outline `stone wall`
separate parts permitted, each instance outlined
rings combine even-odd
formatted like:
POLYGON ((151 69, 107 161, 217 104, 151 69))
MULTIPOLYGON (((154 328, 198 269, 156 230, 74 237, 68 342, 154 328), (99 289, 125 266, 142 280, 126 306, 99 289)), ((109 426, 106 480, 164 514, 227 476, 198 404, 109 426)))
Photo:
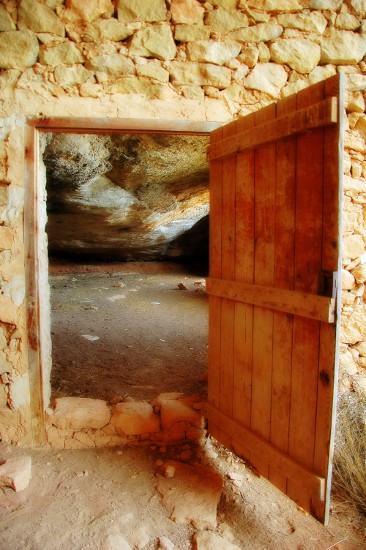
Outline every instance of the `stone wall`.
POLYGON ((185 0, 19 0, 3 0, 0 6, 0 265, 0 429, 3 440, 29 445, 31 432, 26 310, 25 305, 25 270, 23 236, 24 190, 24 125, 27 117, 109 117, 164 120, 227 121, 244 115, 338 72, 349 74, 345 163, 343 315, 341 354, 342 388, 366 391, 366 306, 364 296, 364 283, 366 279, 366 239, 364 214, 366 199, 366 123, 365 106, 366 0, 360 0, 185 0))

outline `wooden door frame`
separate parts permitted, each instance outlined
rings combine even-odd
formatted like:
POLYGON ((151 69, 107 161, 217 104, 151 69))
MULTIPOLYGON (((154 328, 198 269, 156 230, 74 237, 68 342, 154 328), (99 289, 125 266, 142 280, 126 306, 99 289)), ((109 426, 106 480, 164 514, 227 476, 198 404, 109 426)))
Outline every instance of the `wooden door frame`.
POLYGON ((32 439, 33 445, 37 446, 46 444, 46 433, 45 412, 50 400, 50 381, 45 379, 45 372, 51 372, 50 339, 51 326, 49 310, 45 311, 49 306, 49 297, 42 292, 41 288, 48 284, 48 258, 44 224, 42 220, 42 201, 45 201, 45 177, 40 175, 40 163, 42 155, 40 148, 40 135, 44 133, 61 133, 100 134, 127 133, 140 134, 208 135, 224 123, 217 122, 174 120, 124 119, 111 118, 34 117, 27 119, 25 129, 25 165, 24 186, 25 190, 24 225, 25 270, 27 305, 28 361, 29 368, 32 439))

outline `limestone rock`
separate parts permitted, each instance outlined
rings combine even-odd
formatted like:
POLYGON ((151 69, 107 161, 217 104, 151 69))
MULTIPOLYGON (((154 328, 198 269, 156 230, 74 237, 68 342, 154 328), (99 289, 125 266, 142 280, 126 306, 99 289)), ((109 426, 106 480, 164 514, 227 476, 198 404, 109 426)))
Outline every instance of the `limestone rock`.
POLYGON ((244 27, 248 27, 248 18, 245 14, 240 12, 219 7, 217 10, 210 11, 206 16, 205 20, 205 24, 211 27, 212 31, 218 33, 225 34, 231 31, 244 27))
POLYGON ((234 10, 237 8, 238 0, 210 0, 210 5, 211 3, 214 7, 215 6, 223 7, 230 10, 234 10))
POLYGON ((241 547, 234 544, 227 539, 214 532, 205 530, 194 534, 193 539, 193 550, 206 550, 219 549, 221 548, 227 550, 241 550, 241 547))
POLYGON ((275 40, 281 36, 283 32, 283 27, 279 25, 275 24, 271 24, 259 23, 257 25, 233 31, 228 34, 228 39, 241 42, 266 42, 271 40, 275 40))
POLYGON ((176 41, 185 42, 191 42, 203 40, 208 40, 210 36, 210 29, 204 26, 194 25, 178 24, 180 25, 176 25, 174 37, 176 41))
POLYGON ((343 14, 338 14, 336 18, 335 25, 336 28, 344 30, 357 30, 360 26, 360 22, 357 17, 351 14, 345 13, 343 14))
POLYGON ((11 487, 15 492, 21 491, 28 487, 31 477, 32 460, 30 456, 19 456, 21 457, 8 458, 2 465, 0 462, 0 487, 11 487))
POLYGON ((133 75, 135 71, 134 65, 131 59, 123 55, 115 53, 117 54, 106 54, 96 57, 85 63, 85 68, 92 71, 95 71, 99 82, 103 82, 127 75, 133 75))
POLYGON ((16 30, 16 26, 14 22, 9 14, 3 5, 0 5, 0 32, 7 31, 16 30))
POLYGON ((143 402, 122 402, 113 406, 113 411, 111 420, 111 424, 115 426, 117 433, 124 435, 138 435, 148 433, 155 433, 160 431, 160 424, 158 416, 154 414, 153 408, 150 404, 143 402))
POLYGON ((364 0, 350 0, 350 4, 353 9, 357 15, 359 15, 363 17, 366 17, 366 1, 364 0))
POLYGON ((200 427, 202 423, 202 416, 195 410, 184 402, 178 399, 162 399, 160 413, 162 427, 167 430, 179 422, 188 422, 198 427, 200 427))
POLYGON ((88 34, 92 36, 95 40, 99 40, 122 41, 129 37, 133 35, 134 31, 132 29, 113 18, 108 19, 99 19, 92 24, 88 29, 88 34))
POLYGON ((366 325, 365 321, 366 317, 366 306, 363 304, 356 307, 350 316, 346 321, 344 320, 342 324, 341 335, 341 343, 355 344, 362 341, 366 341, 366 325))
POLYGON ((257 47, 255 46, 245 46, 247 47, 243 47, 240 55, 238 58, 241 62, 245 64, 247 67, 252 68, 257 64, 259 57, 259 51, 257 47))
POLYGON ((222 65, 237 57, 240 52, 241 48, 240 44, 233 42, 200 41, 193 43, 189 43, 187 46, 187 52, 189 60, 193 61, 213 63, 218 65, 222 65))
POLYGON ((150 78, 142 77, 127 76, 118 79, 106 89, 106 93, 139 94, 144 95, 151 99, 162 99, 164 100, 171 99, 177 96, 176 92, 167 84, 151 81, 150 78))
POLYGON ((174 461, 168 461, 159 468, 157 474, 158 483, 157 488, 162 497, 163 504, 170 513, 170 518, 177 523, 186 524, 191 523, 196 529, 215 529, 217 522, 216 518, 217 508, 222 492, 223 484, 221 477, 212 470, 201 465, 190 465, 174 461), (175 470, 174 478, 165 477, 164 473, 166 468, 172 466, 175 470))
POLYGON ((309 40, 305 39, 279 39, 270 46, 271 59, 280 64, 286 64, 296 71, 302 74, 308 73, 318 65, 321 54, 320 46, 309 40))
POLYGON ((361 264, 352 270, 352 274, 354 277, 357 283, 360 284, 365 283, 366 279, 366 264, 361 264))
POLYGON ((172 79, 175 84, 185 85, 208 86, 214 86, 220 88, 225 88, 230 85, 231 77, 231 72, 228 68, 206 63, 207 64, 198 64, 191 62, 172 61, 171 74, 172 79))
POLYGON ((321 43, 321 63, 331 63, 337 65, 349 65, 360 63, 366 52, 366 36, 349 31, 333 29, 329 29, 325 35, 324 33, 321 43))
POLYGON ((356 350, 357 350, 361 357, 366 357, 366 342, 360 342, 353 346, 356 350))
POLYGON ((63 43, 50 47, 41 49, 39 57, 42 64, 55 66, 60 65, 72 65, 84 62, 84 56, 79 50, 74 43, 63 43))
POLYGON ((58 84, 62 86, 71 86, 85 83, 87 81, 91 78, 93 78, 93 72, 85 69, 83 65, 65 66, 60 65, 55 68, 55 79, 58 84))
POLYGON ((57 398, 54 411, 50 418, 51 424, 60 429, 64 429, 73 431, 77 431, 89 429, 100 429, 108 424, 111 416, 110 410, 105 401, 98 399, 69 397, 57 398))
POLYGON ((66 15, 68 19, 85 21, 87 22, 91 22, 103 16, 110 16, 113 14, 114 10, 113 4, 111 0, 66 0, 66 15))
POLYGON ((166 21, 167 13, 165 2, 164 0, 117 0, 117 8, 118 20, 124 23, 139 21, 151 22, 166 21))
POLYGON ((343 238, 343 256, 345 259, 349 259, 353 260, 360 257, 364 254, 365 250, 365 245, 363 240, 362 235, 358 235, 349 235, 343 238))
POLYGON ((170 8, 172 19, 174 24, 202 24, 205 10, 201 4, 196 0, 172 0, 170 8))
POLYGON ((330 10, 334 11, 338 10, 341 6, 342 4, 342 0, 311 0, 309 8, 319 10, 330 10))
POLYGON ((284 68, 280 65, 273 63, 261 63, 257 64, 245 80, 245 85, 249 88, 265 92, 274 97, 278 97, 279 94, 282 88, 286 84, 288 76, 284 68))
POLYGON ((309 74, 309 84, 311 85, 326 79, 335 74, 336 74, 336 68, 332 65, 327 65, 325 66, 318 66, 313 69, 309 74))
POLYGON ((147 57, 155 57, 161 60, 172 60, 176 55, 176 47, 170 26, 166 24, 159 24, 151 27, 144 28, 136 33, 133 38, 130 49, 130 55, 133 55, 147 57))
POLYGON ((345 290, 351 290, 355 285, 355 278, 352 273, 351 274, 348 270, 342 269, 342 289, 345 290))
POLYGON ((274 12, 281 11, 279 12, 291 11, 289 12, 301 10, 304 8, 298 0, 249 0, 248 3, 249 7, 252 7, 258 10, 262 10, 267 11, 274 12))
POLYGON ((63 37, 65 36, 65 27, 61 20, 57 16, 53 10, 35 0, 21 0, 18 11, 18 30, 30 30, 36 33, 41 32, 51 33, 63 37))
POLYGON ((146 77, 155 80, 166 83, 170 82, 169 81, 169 72, 165 69, 163 67, 160 61, 156 60, 152 60, 145 63, 139 64, 136 65, 136 71, 138 76, 146 77))
POLYGON ((36 35, 30 31, 5 31, 0 34, 0 69, 24 69, 33 65, 37 62, 39 51, 39 44, 36 35))
POLYGON ((322 34, 325 30, 327 26, 327 19, 319 12, 314 11, 309 13, 287 14, 280 14, 277 16, 277 20, 280 25, 285 28, 290 28, 297 29, 308 32, 314 32, 322 34))

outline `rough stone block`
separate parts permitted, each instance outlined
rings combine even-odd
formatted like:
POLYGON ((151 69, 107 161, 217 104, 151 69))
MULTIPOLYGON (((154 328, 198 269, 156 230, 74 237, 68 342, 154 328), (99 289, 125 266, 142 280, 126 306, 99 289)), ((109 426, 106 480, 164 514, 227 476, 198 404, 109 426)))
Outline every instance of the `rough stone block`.
POLYGON ((343 256, 345 259, 349 259, 353 260, 360 257, 364 254, 365 250, 365 246, 364 241, 362 235, 349 235, 343 238, 343 256))
POLYGON ((151 27, 144 28, 136 33, 133 38, 130 48, 130 55, 133 55, 145 57, 154 57, 161 60, 172 60, 176 55, 177 51, 170 26, 166 24, 159 24, 151 27))
POLYGON ((195 410, 180 400, 172 400, 169 399, 161 401, 161 407, 160 412, 162 428, 165 430, 169 430, 175 424, 181 422, 188 422, 196 426, 200 426, 202 423, 202 416, 195 410))
POLYGON ((90 79, 94 80, 94 73, 86 69, 83 65, 79 64, 80 65, 68 66, 64 66, 60 65, 55 68, 55 79, 58 84, 62 86, 69 86, 76 85, 84 83, 90 79))
POLYGON ((205 41, 199 41, 197 42, 192 42, 187 44, 187 52, 189 60, 199 62, 204 62, 213 63, 219 65, 224 65, 239 55, 242 46, 236 42, 227 42, 205 41))
POLYGON ((185 42, 192 42, 200 40, 208 40, 210 36, 210 29, 204 26, 192 25, 181 24, 177 25, 176 24, 174 37, 176 41, 185 42))
POLYGON ((125 402, 114 405, 113 407, 113 412, 111 420, 111 424, 115 426, 118 434, 137 435, 148 433, 155 433, 160 431, 160 424, 158 416, 154 414, 153 408, 150 404, 143 402, 125 402))
POLYGON ((134 75, 135 73, 134 62, 126 56, 117 53, 113 54, 106 54, 95 57, 91 60, 85 63, 85 68, 96 72, 99 81, 104 81, 113 80, 121 76, 130 75, 134 75), (101 75, 105 75, 102 78, 101 75))
POLYGON ((214 86, 220 88, 225 88, 230 85, 231 79, 231 70, 227 68, 211 64, 201 64, 189 62, 172 61, 171 72, 172 79, 175 84, 183 85, 206 86, 214 86))
POLYGON ((0 69, 24 69, 35 64, 37 60, 39 52, 39 44, 36 35, 30 31, 7 31, 0 33, 0 69))
POLYGON ((256 25, 246 28, 239 29, 231 32, 227 35, 230 40, 244 42, 246 43, 251 42, 257 43, 258 42, 267 42, 273 40, 275 40, 281 36, 283 32, 283 27, 276 24, 272 24, 260 23, 256 25))
POLYGON ((169 82, 169 72, 163 68, 161 62, 157 60, 153 60, 136 65, 136 71, 138 76, 146 77, 155 80, 166 83, 169 82))
POLYGON ((366 17, 366 1, 364 0, 350 0, 350 4, 357 15, 359 15, 363 17, 366 17))
POLYGON ((287 73, 283 67, 274 63, 261 63, 256 65, 245 80, 245 85, 249 88, 265 92, 274 97, 278 97, 279 93, 286 83, 288 77, 287 73))
POLYGON ((163 21, 166 20, 167 14, 166 6, 164 0, 117 0, 117 7, 118 19, 122 22, 126 23, 138 21, 153 22, 163 21))
POLYGON ((21 456, 8 459, 4 463, 0 465, 0 487, 11 487, 15 492, 21 491, 28 487, 31 477, 32 461, 30 456, 21 456))
POLYGON ((18 9, 18 30, 30 30, 36 33, 43 33, 41 32, 50 33, 63 37, 65 36, 65 27, 61 20, 57 16, 54 11, 47 6, 35 0, 21 0, 18 9))
POLYGON ((309 40, 305 39, 280 39, 272 44, 270 47, 271 59, 277 63, 282 64, 286 64, 296 71, 302 74, 310 73, 318 64, 320 60, 321 52, 320 46, 309 40))
POLYGON ((278 14, 277 19, 278 23, 285 28, 289 28, 298 29, 302 31, 310 32, 314 32, 322 34, 325 30, 327 26, 327 20, 322 13, 314 11, 316 12, 305 13, 291 14, 278 14))
POLYGON ((202 24, 205 10, 203 6, 196 0, 172 0, 170 8, 172 19, 175 24, 202 24))
POLYGON ((140 94, 152 99, 170 99, 177 97, 177 93, 167 84, 165 84, 155 81, 151 81, 149 78, 143 77, 128 76, 118 79, 106 89, 106 91, 113 94, 117 93, 128 94, 140 94))
POLYGON ((74 431, 78 431, 92 428, 97 429, 102 428, 108 424, 111 416, 111 412, 105 401, 98 399, 70 397, 56 398, 56 405, 53 413, 50 417, 51 423, 58 428, 74 431))
POLYGON ((298 0, 249 0, 248 3, 249 7, 252 7, 258 10, 274 12, 280 11, 281 12, 302 10, 304 8, 298 0))
POLYGON ((71 43, 64 43, 49 47, 43 47, 40 52, 40 61, 42 64, 55 66, 60 65, 72 65, 84 62, 84 57, 75 44, 71 43))
POLYGON ((350 31, 333 29, 332 28, 323 35, 321 43, 321 63, 331 63, 337 65, 351 65, 359 63, 366 53, 366 38, 364 35, 355 33, 350 31))
POLYGON ((205 20, 205 24, 209 26, 213 32, 224 34, 237 29, 241 28, 248 27, 248 18, 246 14, 240 12, 219 7, 217 10, 210 11, 206 16, 205 20))
POLYGON ((88 27, 88 35, 97 40, 122 41, 129 37, 133 35, 134 31, 132 29, 113 18, 109 19, 100 19, 96 20, 93 24, 88 27))
POLYGON ((115 10, 111 0, 66 0, 65 4, 67 9, 66 14, 68 19, 79 20, 90 22, 95 20, 103 16, 111 16, 115 10))
POLYGON ((3 5, 0 5, 0 32, 15 30, 16 30, 16 26, 14 22, 9 14, 3 5))

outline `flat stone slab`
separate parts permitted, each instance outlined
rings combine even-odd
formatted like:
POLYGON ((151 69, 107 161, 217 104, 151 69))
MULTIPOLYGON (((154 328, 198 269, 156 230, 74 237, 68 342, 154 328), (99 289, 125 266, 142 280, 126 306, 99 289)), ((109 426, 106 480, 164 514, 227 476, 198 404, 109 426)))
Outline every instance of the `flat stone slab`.
POLYGON ((157 474, 157 488, 160 495, 162 496, 163 504, 170 513, 170 518, 177 523, 186 524, 191 524, 198 529, 215 529, 217 524, 217 507, 221 497, 223 486, 223 482, 221 477, 217 473, 206 467, 201 465, 192 465, 170 460, 158 467, 157 474))
POLYGON ((11 487, 15 492, 21 491, 28 487, 31 477, 31 471, 32 461, 30 456, 22 456, 18 457, 10 458, 0 465, 0 487, 11 487))

